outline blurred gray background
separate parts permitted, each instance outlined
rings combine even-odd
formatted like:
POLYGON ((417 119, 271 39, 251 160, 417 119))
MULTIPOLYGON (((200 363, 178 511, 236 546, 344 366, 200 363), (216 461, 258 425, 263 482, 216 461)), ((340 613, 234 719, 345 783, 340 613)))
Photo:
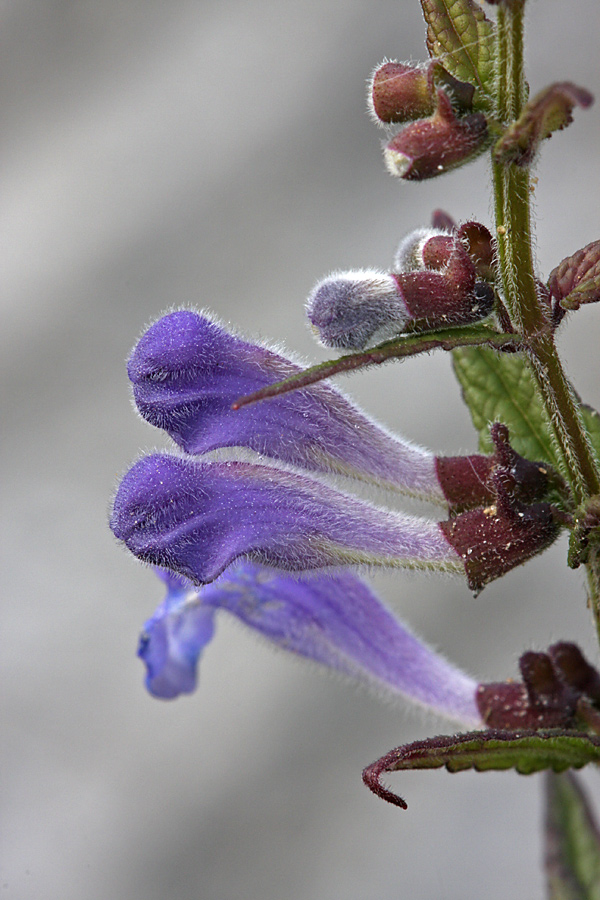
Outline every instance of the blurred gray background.
MULTIPOLYGON (((396 745, 452 726, 380 702, 268 648, 223 615, 202 665, 199 693, 169 704, 151 699, 142 687, 143 667, 135 657, 138 630, 161 598, 161 587, 112 538, 106 524, 111 491, 137 450, 161 445, 161 436, 135 418, 123 362, 144 324, 175 304, 206 306, 252 335, 270 337, 314 360, 326 358, 305 329, 302 302, 315 281, 334 268, 389 265, 399 237, 428 221, 433 208, 491 223, 485 161, 421 186, 396 183, 383 171, 379 132, 365 114, 365 79, 381 58, 423 59, 424 33, 417 0, 251 0, 170 0, 3 0, 0 4, 0 86, 3 142, 2 233, 3 533, 1 897, 29 900, 308 898, 457 900, 472 897, 541 899, 541 780, 509 774, 405 774, 393 781, 410 805, 405 814, 372 797, 360 782, 361 767, 396 745)), ((515 675, 519 652, 562 638, 578 639, 595 656, 581 573, 565 569, 565 543, 473 599, 461 583, 403 575, 380 579, 383 594, 419 633, 482 680, 515 675)), ((562 257, 599 236, 599 105, 546 144, 537 172, 538 261, 545 275, 562 257)), ((342 386, 387 425, 441 452, 474 451, 476 441, 446 357, 440 355, 349 378, 342 386)), ((600 94, 597 0, 530 0, 529 78, 534 92, 551 80, 571 79, 600 94)), ((585 400, 600 405, 598 369, 599 310, 588 307, 570 318, 562 339, 571 376, 585 400)), ((585 773, 591 793, 600 799, 598 774, 585 773)))

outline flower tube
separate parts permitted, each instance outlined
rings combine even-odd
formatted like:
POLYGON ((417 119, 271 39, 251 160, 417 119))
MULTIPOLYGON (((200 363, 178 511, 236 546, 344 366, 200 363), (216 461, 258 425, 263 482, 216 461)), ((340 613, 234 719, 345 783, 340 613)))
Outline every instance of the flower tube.
POLYGON ((167 587, 166 598, 143 628, 138 653, 147 667, 146 686, 154 696, 169 699, 194 690, 197 682, 197 665, 204 648, 213 637, 215 611, 222 609, 235 616, 247 626, 276 646, 300 657, 308 659, 381 692, 409 699, 437 713, 469 725, 482 724, 476 701, 478 686, 474 680, 447 662, 408 631, 364 583, 349 572, 333 575, 319 574, 298 578, 249 563, 241 563, 201 590, 181 577, 159 572, 167 587))
POLYGON ((111 521, 112 532, 140 559, 171 570, 200 585, 214 580, 225 568, 241 557, 286 570, 298 572, 349 565, 368 565, 453 572, 463 571, 460 555, 447 540, 436 522, 379 508, 306 477, 282 469, 241 462, 202 462, 156 453, 137 462, 124 477, 116 494, 111 521))

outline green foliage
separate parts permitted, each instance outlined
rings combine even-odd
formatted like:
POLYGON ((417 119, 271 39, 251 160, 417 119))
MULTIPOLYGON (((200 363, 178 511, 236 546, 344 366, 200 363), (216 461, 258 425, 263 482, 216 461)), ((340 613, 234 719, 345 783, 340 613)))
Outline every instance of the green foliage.
POLYGON ((421 741, 398 748, 396 759, 385 770, 394 771, 405 769, 430 769, 445 766, 448 771, 454 773, 470 769, 478 771, 503 770, 514 769, 521 774, 530 774, 547 769, 560 772, 570 768, 580 768, 591 762, 600 763, 600 737, 576 732, 571 733, 556 731, 531 731, 517 732, 489 730, 421 741))
POLYGON ((482 452, 491 453, 493 449, 489 436, 489 425, 495 421, 501 421, 509 427, 511 444, 518 453, 531 460, 548 462, 560 470, 560 460, 554 446, 549 418, 541 402, 534 378, 525 359, 519 354, 497 353, 487 348, 472 347, 453 350, 454 371, 460 383, 464 400, 470 411, 474 426, 479 434, 479 445, 482 452))
POLYGON ((480 6, 471 0, 421 0, 422 11, 427 24, 427 47, 431 56, 440 59, 446 69, 459 80, 473 84, 476 88, 474 107, 488 112, 493 107, 492 96, 492 85, 494 77, 495 33, 494 25, 485 15, 480 6))
POLYGON ((574 776, 568 772, 560 776, 548 774, 547 785, 546 842, 546 868, 548 883, 548 895, 551 900, 600 900, 600 835, 585 797, 574 776))
POLYGON ((395 771, 433 769, 444 766, 451 773, 474 769, 478 772, 513 769, 522 774, 530 774, 545 770, 562 772, 570 768, 580 768, 591 762, 600 763, 600 736, 568 730, 489 730, 425 739, 396 748, 364 770, 363 781, 376 795, 397 806, 406 809, 407 803, 380 782, 382 774, 395 771))

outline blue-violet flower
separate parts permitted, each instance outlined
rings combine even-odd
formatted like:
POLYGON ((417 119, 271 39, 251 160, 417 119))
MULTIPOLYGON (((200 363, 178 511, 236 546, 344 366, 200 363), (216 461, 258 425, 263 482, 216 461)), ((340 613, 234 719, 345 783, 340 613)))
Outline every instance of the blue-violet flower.
MULTIPOLYGON (((157 567, 167 586, 167 598, 145 626, 139 651, 147 666, 147 689, 165 699, 194 690, 198 657, 213 635, 215 609, 227 610, 279 646, 352 677, 404 696, 467 724, 482 723, 475 699, 476 684, 412 636, 348 567, 416 568, 464 575, 473 591, 546 547, 558 533, 552 507, 541 501, 546 490, 546 470, 523 459, 510 448, 507 429, 498 424, 492 427, 493 456, 441 457, 391 434, 362 413, 338 390, 320 383, 237 411, 231 407, 238 398, 298 372, 301 367, 265 346, 244 341, 207 316, 181 309, 164 317, 146 330, 127 363, 136 404, 144 419, 165 430, 180 448, 178 453, 153 453, 143 457, 127 471, 116 491, 111 519, 112 532, 140 559, 157 567), (330 475, 363 480, 444 505, 451 518, 440 522, 380 508, 325 481, 330 475), (214 457, 223 448, 238 448, 238 458, 214 457)), ((414 273, 442 277, 470 295, 477 280, 471 266, 443 239, 434 254, 441 268, 414 273)), ((402 276, 409 285, 412 273, 402 276)))

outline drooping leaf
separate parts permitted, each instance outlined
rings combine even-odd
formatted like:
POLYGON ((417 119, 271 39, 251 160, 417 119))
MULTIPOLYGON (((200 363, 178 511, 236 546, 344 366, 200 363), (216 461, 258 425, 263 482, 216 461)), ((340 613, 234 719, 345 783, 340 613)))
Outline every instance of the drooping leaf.
POLYGON ((579 768, 591 762, 600 763, 600 736, 577 732, 557 731, 516 731, 490 730, 426 739, 396 748, 364 770, 363 781, 379 797, 405 809, 407 803, 381 783, 383 773, 411 769, 432 769, 444 766, 451 773, 473 769, 479 772, 514 769, 521 774, 530 774, 547 769, 558 773, 570 768, 579 768))
POLYGON ((559 775, 548 773, 546 785, 547 804, 545 834, 545 863, 549 900, 600 900, 600 835, 587 800, 573 773, 559 775))
POLYGON ((553 132, 564 129, 572 120, 572 112, 575 105, 586 109, 593 101, 593 97, 588 91, 570 82, 560 82, 548 86, 527 102, 518 120, 511 123, 497 143, 493 152, 495 161, 499 163, 514 163, 524 167, 531 163, 542 140, 550 137, 553 132))
POLYGON ((427 24, 427 47, 431 56, 440 59, 448 71, 461 81, 473 84, 477 90, 473 105, 485 111, 491 107, 491 86, 494 75, 495 28, 492 22, 487 18, 479 5, 472 0, 421 0, 422 11, 427 24))
POLYGON ((560 470, 560 463, 554 448, 550 423, 540 399, 534 378, 525 359, 517 354, 499 354, 487 348, 472 347, 453 350, 454 371, 461 385, 464 400, 470 411, 474 426, 479 434, 479 445, 482 452, 493 452, 489 434, 489 424, 495 421, 503 421, 509 427, 511 444, 516 451, 528 459, 546 461, 560 470))

